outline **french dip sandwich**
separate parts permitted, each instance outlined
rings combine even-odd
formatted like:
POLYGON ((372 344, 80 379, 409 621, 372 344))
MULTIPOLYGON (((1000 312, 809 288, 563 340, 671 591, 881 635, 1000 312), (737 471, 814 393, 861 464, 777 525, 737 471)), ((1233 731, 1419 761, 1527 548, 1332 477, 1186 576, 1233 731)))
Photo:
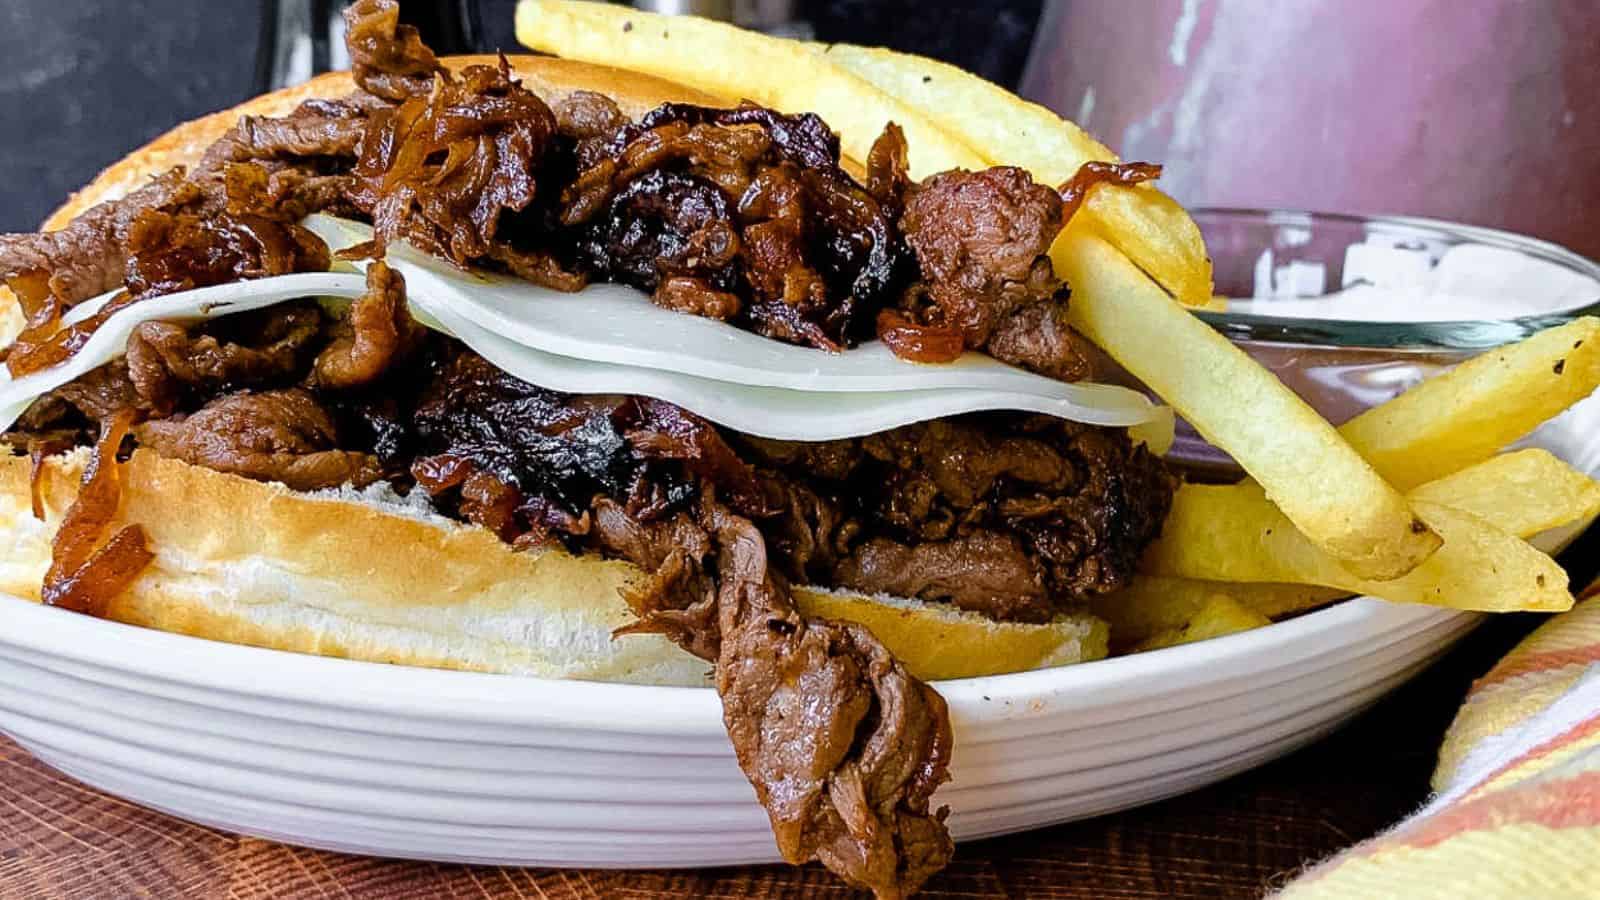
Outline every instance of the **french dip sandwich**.
MULTIPOLYGON (((1515 553, 1520 538, 1413 503, 1338 432, 1181 306, 1210 301, 1209 267, 1192 221, 1148 184, 1160 167, 1121 161, 1073 129, 1084 158, 1038 151, 1028 129, 1002 129, 1020 158, 994 158, 995 136, 935 122, 927 82, 847 48, 818 48, 598 5, 528 2, 519 11, 519 36, 547 56, 435 58, 388 0, 360 0, 345 15, 352 72, 330 74, 179 127, 110 167, 34 234, 0 235, 0 272, 16 301, 0 403, 10 455, 0 458, 0 590, 82 613, 219 640, 376 661, 558 677, 716 686, 732 743, 789 861, 816 861, 883 898, 913 894, 954 849, 932 794, 946 778, 953 737, 943 701, 927 681, 1077 662, 1107 655, 1106 603, 1152 584, 1134 577, 1146 558, 1174 585, 1193 576, 1322 586, 1257 585, 1259 621, 1380 582, 1423 593, 1458 551, 1515 553), (1271 578, 1198 573, 1162 529, 1178 497, 1183 546, 1215 507, 1303 542, 1271 578), (1255 480, 1219 494, 1191 493, 1161 456, 1171 418, 1138 393, 1093 382, 1106 355, 1123 364, 1243 465, 1255 480), (797 97, 754 75, 731 98, 718 80, 734 64, 809 67, 797 97), (720 42, 754 42, 770 59, 740 58, 720 42)), ((1000 90, 962 75, 974 104, 1000 90)), ((1547 606, 1571 600, 1551 573, 1547 606)), ((1042 129, 1071 127, 1025 104, 1042 129)))

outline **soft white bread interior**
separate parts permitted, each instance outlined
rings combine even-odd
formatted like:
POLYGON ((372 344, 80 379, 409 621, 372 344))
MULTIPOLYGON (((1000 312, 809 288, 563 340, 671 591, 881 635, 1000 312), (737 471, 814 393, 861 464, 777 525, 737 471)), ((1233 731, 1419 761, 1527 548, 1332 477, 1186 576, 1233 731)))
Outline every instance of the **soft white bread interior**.
MULTIPOLYGON (((656 635, 611 638, 612 630, 632 620, 618 590, 643 574, 627 563, 553 551, 516 554, 490 533, 433 516, 422 506, 370 491, 306 495, 140 452, 127 464, 120 522, 144 525, 157 560, 109 610, 116 620, 217 640, 372 661, 534 675, 663 684, 705 684, 709 666, 656 635)), ((864 623, 918 676, 931 680, 1000 673, 1101 658, 1107 653, 1107 625, 1089 615, 1065 616, 1048 625, 1001 624, 942 605, 801 589, 798 600, 805 613, 864 623)), ((123 195, 157 173, 191 163, 244 115, 284 115, 306 99, 342 97, 354 89, 348 73, 333 73, 179 126, 107 169, 44 223, 57 229, 94 204, 123 195)), ((83 451, 49 461, 40 479, 48 514, 43 522, 31 516, 28 459, 0 453, 0 589, 37 602, 54 530, 76 491, 83 451)), ((692 89, 645 75, 561 59, 520 56, 510 62, 525 84, 550 102, 575 90, 603 91, 634 117, 665 101, 717 102, 692 89)), ((451 68, 496 61, 486 56, 446 58, 451 68)), ((0 288, 0 306, 14 315, 15 301, 0 288)), ((11 337, 0 318, 0 343, 11 337)))

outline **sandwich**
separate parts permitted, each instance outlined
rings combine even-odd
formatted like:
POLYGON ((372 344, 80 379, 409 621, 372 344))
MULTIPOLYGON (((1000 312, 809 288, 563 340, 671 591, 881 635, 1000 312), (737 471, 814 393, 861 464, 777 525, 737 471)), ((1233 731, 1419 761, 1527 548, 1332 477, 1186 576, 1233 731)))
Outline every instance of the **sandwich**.
MULTIPOLYGON (((14 299, 0 403, 9 455, 0 459, 0 516, 12 536, 0 558, 0 590, 72 611, 208 638, 367 660, 546 676, 715 686, 732 744, 790 862, 817 861, 882 898, 913 894, 954 852, 934 790, 947 779, 953 732, 933 680, 1089 660, 1107 654, 1108 629, 1090 610, 1137 588, 1142 558, 1188 559, 1156 550, 1182 480, 1163 458, 1171 414, 1139 393, 1094 382, 1114 357, 1251 472, 1244 508, 1280 516, 1336 584, 1403 579, 1442 548, 1435 517, 1423 514, 1327 423, 1181 306, 1210 299, 1210 274, 1191 222, 1150 184, 1160 167, 1097 154, 1052 184, 1045 160, 1005 166, 932 125, 914 90, 891 103, 839 106, 818 80, 806 95, 729 98, 702 71, 734 29, 684 19, 678 50, 661 20, 597 4, 526 3, 518 15, 525 42, 566 56, 435 57, 387 0, 359 0, 345 14, 351 68, 178 127, 105 171, 35 233, 0 236, 0 272, 14 299), (839 111, 843 131, 807 107, 808 99, 839 111)), ((868 65, 825 61, 828 50, 779 41, 783 55, 883 100, 868 65)), ((1196 494, 1183 522, 1203 521, 1208 499, 1196 494)), ((1339 595, 1298 589, 1309 604, 1339 595)))

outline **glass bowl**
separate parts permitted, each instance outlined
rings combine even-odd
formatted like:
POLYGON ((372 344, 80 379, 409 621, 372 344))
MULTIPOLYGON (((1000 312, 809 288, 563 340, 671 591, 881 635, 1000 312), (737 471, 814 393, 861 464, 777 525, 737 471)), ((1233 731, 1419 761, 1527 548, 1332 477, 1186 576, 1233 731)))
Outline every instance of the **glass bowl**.
MULTIPOLYGON (((1600 314, 1600 265, 1554 244, 1492 229, 1417 218, 1352 216, 1298 211, 1204 208, 1192 210, 1212 257, 1219 309, 1196 313, 1256 358, 1335 425, 1476 354, 1584 315, 1600 314)), ((1242 474, 1230 459, 1181 422, 1171 456, 1202 480, 1232 480, 1242 474)), ((1596 398, 1591 398, 1558 419, 1562 431, 1600 425, 1596 398)))

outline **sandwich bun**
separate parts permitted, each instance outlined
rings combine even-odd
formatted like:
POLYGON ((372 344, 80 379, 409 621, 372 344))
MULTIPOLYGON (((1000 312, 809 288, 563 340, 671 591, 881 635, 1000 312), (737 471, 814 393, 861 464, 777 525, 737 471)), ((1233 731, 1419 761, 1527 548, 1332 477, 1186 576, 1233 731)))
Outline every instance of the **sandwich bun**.
MULTIPOLYGON (((633 619, 619 592, 645 575, 630 563, 556 550, 516 553, 487 530, 447 520, 380 488, 305 494, 168 459, 140 449, 123 468, 123 500, 115 527, 134 522, 144 526, 156 560, 107 611, 117 621, 228 642, 369 661, 542 676, 672 685, 708 685, 710 666, 657 635, 610 636, 633 619)), ((1064 615, 1045 625, 1000 623, 941 604, 802 588, 795 595, 804 614, 863 623, 918 677, 928 680, 981 676, 1095 659, 1107 655, 1107 625, 1088 614, 1064 615)), ((58 229, 94 204, 119 197, 175 165, 191 165, 244 115, 283 116, 307 99, 344 97, 356 88, 348 73, 331 73, 176 127, 108 168, 45 221, 45 230, 58 229)), ((88 452, 82 448, 46 461, 39 483, 46 516, 37 521, 31 511, 30 462, 25 456, 0 455, 0 589, 37 603, 55 529, 76 493, 88 452)), ((510 56, 513 71, 531 90, 551 102, 579 89, 605 93, 633 118, 668 100, 717 105, 700 91, 650 76, 560 58, 510 56)), ((20 322, 14 298, 0 288, 0 338, 9 342, 20 322)), ((497 62, 493 55, 443 58, 450 69, 497 62)))

